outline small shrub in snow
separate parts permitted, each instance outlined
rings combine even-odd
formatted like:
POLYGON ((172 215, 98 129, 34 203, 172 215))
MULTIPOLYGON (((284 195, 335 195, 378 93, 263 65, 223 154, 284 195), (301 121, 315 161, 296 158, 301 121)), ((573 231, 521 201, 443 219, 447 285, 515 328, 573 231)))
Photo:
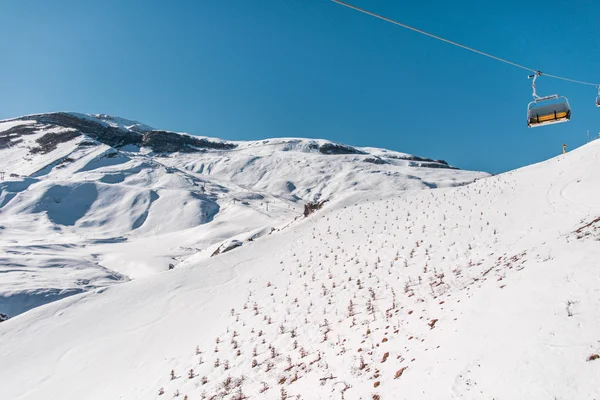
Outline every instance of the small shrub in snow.
POLYGON ((299 376, 297 371, 295 371, 294 375, 290 379, 290 383, 293 383, 299 379, 299 376))
POLYGON ((348 315, 349 317, 353 317, 355 314, 354 305, 352 301, 352 300, 349 301, 348 310, 348 315))
POLYGON ((397 371, 396 372, 394 376, 394 379, 397 379, 402 376, 403 372, 407 369, 407 367, 403 367, 397 371))
POLYGON ((359 370, 364 370, 367 366, 367 364, 366 364, 364 359, 362 355, 360 358, 359 370))
POLYGON ((244 400, 248 398, 244 395, 244 394, 241 387, 238 387, 238 388, 235 394, 232 398, 232 400, 244 400))
POLYGON ((263 381, 262 383, 261 381, 262 386, 259 390, 259 394, 260 392, 261 394, 265 392, 269 389, 269 387, 267 383, 263 381))
POLYGON ((570 317, 571 317, 575 314, 573 314, 573 308, 572 310, 573 305, 577 302, 569 300, 566 304, 567 315, 570 317))

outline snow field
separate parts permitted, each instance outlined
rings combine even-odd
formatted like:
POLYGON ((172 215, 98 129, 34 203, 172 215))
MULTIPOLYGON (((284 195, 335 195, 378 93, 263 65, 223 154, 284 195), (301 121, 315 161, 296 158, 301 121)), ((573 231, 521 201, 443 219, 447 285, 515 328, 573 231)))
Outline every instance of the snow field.
POLYGON ((480 180, 468 186, 422 191, 359 191, 334 200, 307 218, 214 258, 189 257, 171 271, 64 299, 32 310, 0 324, 0 352, 6 355, 0 383, 9 398, 95 398, 286 399, 495 399, 594 398, 599 396, 600 363, 589 358, 600 351, 599 250, 595 234, 600 207, 592 200, 600 195, 600 178, 594 172, 600 158, 600 142, 593 142, 577 151, 520 170, 480 180))
MULTIPOLYGON (((50 115, 33 115, 21 120, 0 121, 0 161, 0 171, 6 171, 6 181, 0 183, 0 250, 2 257, 0 268, 0 310, 12 317, 31 308, 60 297, 159 273, 177 266, 189 257, 196 261, 210 257, 218 247, 225 249, 232 240, 248 241, 293 223, 301 214, 304 203, 315 199, 342 198, 354 192, 377 189, 390 191, 462 184, 487 174, 477 172, 411 167, 415 162, 399 159, 413 156, 379 149, 357 149, 342 145, 345 150, 355 153, 333 155, 319 153, 318 146, 339 146, 323 140, 291 139, 274 139, 255 142, 236 142, 233 150, 209 150, 193 153, 154 154, 150 149, 128 145, 118 150, 80 133, 74 128, 65 128, 38 122, 52 120, 50 115), (394 157, 379 166, 364 160, 386 155, 394 157)), ((71 113, 67 115, 106 128, 118 128, 116 135, 124 137, 152 129, 137 122, 104 115, 87 115, 71 113)), ((217 139, 208 138, 215 143, 225 143, 217 139)))

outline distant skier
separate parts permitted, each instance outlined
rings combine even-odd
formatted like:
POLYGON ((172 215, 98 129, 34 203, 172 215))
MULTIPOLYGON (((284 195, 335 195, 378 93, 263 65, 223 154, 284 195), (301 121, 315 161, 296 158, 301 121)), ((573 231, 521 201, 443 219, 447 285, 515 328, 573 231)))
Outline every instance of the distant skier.
POLYGON ((566 152, 567 145, 566 143, 562 145, 563 154, 566 154, 567 150, 566 152))

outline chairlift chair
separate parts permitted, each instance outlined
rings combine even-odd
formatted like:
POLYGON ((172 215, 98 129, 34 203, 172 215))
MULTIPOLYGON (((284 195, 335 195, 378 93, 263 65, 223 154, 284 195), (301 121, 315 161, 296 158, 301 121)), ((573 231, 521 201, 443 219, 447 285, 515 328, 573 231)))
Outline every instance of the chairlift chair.
POLYGON ((599 107, 600 107, 600 86, 597 86, 598 91, 598 95, 596 99, 596 106, 599 107))
POLYGON ((532 86, 533 90, 533 101, 529 103, 528 110, 527 121, 530 128, 565 122, 569 121, 571 116, 571 109, 567 98, 563 96, 555 95, 541 97, 537 95, 536 90, 535 82, 538 76, 542 74, 540 71, 535 73, 528 78, 533 78, 532 86))

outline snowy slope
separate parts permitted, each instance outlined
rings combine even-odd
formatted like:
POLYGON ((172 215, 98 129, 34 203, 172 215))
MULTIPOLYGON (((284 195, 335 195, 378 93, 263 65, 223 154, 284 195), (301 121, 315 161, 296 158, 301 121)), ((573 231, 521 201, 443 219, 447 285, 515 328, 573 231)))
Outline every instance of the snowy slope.
POLYGON ((0 186, 0 312, 12 317, 34 307, 69 295, 155 274, 176 267, 188 257, 209 258, 217 248, 225 248, 233 239, 243 243, 289 224, 302 213, 305 202, 328 199, 341 199, 354 192, 368 190, 397 193, 403 190, 464 184, 487 174, 452 169, 442 162, 379 149, 361 149, 321 140, 293 139, 275 139, 256 142, 234 142, 157 130, 141 123, 107 115, 86 115, 74 113, 53 113, 32 115, 0 122, 0 169, 7 176, 0 186))
MULTIPOLYGON (((379 190, 357 191, 332 200, 323 209, 280 230, 215 258, 189 257, 175 270, 74 296, 32 310, 0 324, 0 387, 9 399, 165 399, 255 398, 268 399, 591 399, 600 397, 600 362, 593 355, 600 353, 600 305, 599 188, 600 140, 567 154, 532 166, 455 188, 399 191, 379 190)), ((184 165, 194 171, 199 166, 184 159, 184 165)))

